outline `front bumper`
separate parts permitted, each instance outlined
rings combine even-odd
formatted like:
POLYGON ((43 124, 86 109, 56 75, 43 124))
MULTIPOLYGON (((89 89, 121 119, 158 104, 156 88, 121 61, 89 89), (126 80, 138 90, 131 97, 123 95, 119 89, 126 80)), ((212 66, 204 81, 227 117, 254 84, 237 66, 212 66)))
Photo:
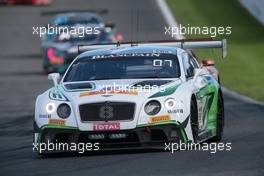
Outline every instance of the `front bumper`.
POLYGON ((45 126, 37 132, 34 133, 38 135, 36 136, 34 143, 45 143, 48 141, 59 143, 99 143, 100 150, 117 149, 148 149, 152 148, 159 149, 164 149, 165 143, 168 142, 187 142, 188 140, 184 128, 175 122, 168 122, 168 123, 144 125, 138 126, 137 128, 130 130, 106 131, 80 131, 76 128, 49 126, 45 126))

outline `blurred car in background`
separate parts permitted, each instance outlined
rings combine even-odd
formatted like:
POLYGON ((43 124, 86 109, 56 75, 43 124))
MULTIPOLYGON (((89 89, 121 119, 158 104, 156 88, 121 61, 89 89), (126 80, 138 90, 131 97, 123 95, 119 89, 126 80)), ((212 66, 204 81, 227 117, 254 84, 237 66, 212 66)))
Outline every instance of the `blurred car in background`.
POLYGON ((42 42, 41 46, 42 48, 43 64, 43 68, 46 73, 56 72, 63 73, 65 72, 69 65, 78 54, 78 45, 87 45, 109 43, 114 43, 122 40, 122 35, 116 32, 115 26, 110 23, 106 24, 99 15, 95 13, 85 12, 71 12, 67 13, 59 14, 54 17, 49 25, 57 28, 57 32, 51 33, 53 34, 48 33, 42 37, 42 42), (71 32, 65 32, 65 27, 71 30, 71 32))

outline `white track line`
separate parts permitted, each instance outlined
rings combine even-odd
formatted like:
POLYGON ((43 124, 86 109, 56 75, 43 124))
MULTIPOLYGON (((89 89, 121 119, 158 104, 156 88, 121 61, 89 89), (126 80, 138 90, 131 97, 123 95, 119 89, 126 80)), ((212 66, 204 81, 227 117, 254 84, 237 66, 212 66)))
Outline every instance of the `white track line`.
POLYGON ((250 97, 243 95, 231 90, 229 90, 226 88, 222 86, 222 90, 224 93, 225 94, 229 96, 234 97, 234 98, 242 101, 248 103, 255 104, 259 105, 264 106, 264 102, 261 102, 254 99, 250 97))
POLYGON ((250 14, 252 14, 263 26, 264 24, 264 1, 258 0, 239 0, 240 4, 250 12, 250 14))
MULTIPOLYGON (((156 0, 156 2, 158 5, 161 11, 161 13, 162 13, 167 24, 167 25, 179 28, 179 26, 168 6, 165 0, 156 0)), ((183 39, 186 37, 182 36, 184 35, 176 34, 174 38, 180 40, 178 39, 183 39)))
MULTIPOLYGON (((166 2, 166 0, 156 0, 156 2, 160 9, 162 14, 164 17, 166 21, 167 25, 180 28, 174 16, 171 11, 166 2)), ((264 102, 262 102, 255 100, 254 99, 238 93, 227 89, 228 88, 222 87, 223 92, 227 95, 231 96, 244 102, 250 103, 252 104, 256 104, 264 106, 264 102)), ((178 34, 173 38, 178 39, 183 39, 186 38, 182 35, 178 34)))

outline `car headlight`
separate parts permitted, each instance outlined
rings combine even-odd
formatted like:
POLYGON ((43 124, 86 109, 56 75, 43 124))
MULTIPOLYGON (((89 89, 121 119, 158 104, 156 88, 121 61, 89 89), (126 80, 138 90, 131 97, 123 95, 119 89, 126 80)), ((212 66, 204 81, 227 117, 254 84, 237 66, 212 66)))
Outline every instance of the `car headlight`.
POLYGON ((48 114, 52 114, 55 110, 55 104, 53 103, 48 103, 46 106, 46 111, 48 114))
POLYGON ((155 115, 159 113, 161 109, 161 105, 159 101, 153 100, 149 101, 145 106, 144 109, 146 113, 146 114, 151 115, 155 115))
POLYGON ((71 109, 69 105, 65 103, 63 103, 59 105, 57 109, 57 113, 59 117, 65 119, 69 117, 71 113, 71 109))
POLYGON ((165 107, 170 110, 171 109, 173 109, 176 105, 176 101, 172 98, 170 98, 166 100, 165 103, 165 107))

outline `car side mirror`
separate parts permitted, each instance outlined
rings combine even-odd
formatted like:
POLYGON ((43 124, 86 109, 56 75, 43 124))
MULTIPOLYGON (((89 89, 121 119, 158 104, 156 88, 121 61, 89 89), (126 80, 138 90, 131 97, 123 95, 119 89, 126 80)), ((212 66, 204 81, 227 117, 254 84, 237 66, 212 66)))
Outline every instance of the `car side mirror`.
POLYGON ((58 73, 52 73, 48 74, 48 79, 53 81, 55 87, 56 86, 58 85, 58 81, 60 78, 60 74, 58 73))
POLYGON ((212 59, 205 59, 203 60, 202 61, 202 66, 214 66, 215 65, 215 61, 212 59))

